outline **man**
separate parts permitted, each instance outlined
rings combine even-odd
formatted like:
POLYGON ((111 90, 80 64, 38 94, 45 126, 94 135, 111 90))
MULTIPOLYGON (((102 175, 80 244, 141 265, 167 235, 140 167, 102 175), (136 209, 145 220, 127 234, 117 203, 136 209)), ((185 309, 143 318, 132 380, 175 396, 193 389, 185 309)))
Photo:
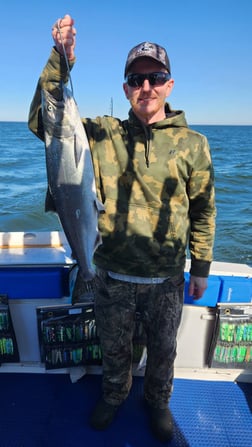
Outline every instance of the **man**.
MULTIPOLYGON (((182 312, 184 287, 184 270, 187 244, 190 251, 191 263, 189 293, 199 300, 205 291, 211 262, 215 223, 215 211, 212 163, 207 139, 202 135, 189 129, 182 111, 172 111, 166 100, 174 86, 168 57, 164 48, 156 44, 145 42, 133 48, 129 53, 125 68, 124 92, 131 105, 128 119, 123 121, 112 117, 99 117, 95 119, 83 119, 91 148, 96 179, 97 194, 104 204, 106 212, 99 217, 99 228, 103 242, 94 255, 97 274, 95 281, 95 304, 96 318, 103 354, 103 396, 95 408, 90 421, 94 428, 104 430, 111 424, 122 402, 127 398, 132 382, 132 339, 134 332, 136 311, 140 313, 147 337, 147 360, 144 382, 144 399, 150 415, 150 422, 154 435, 161 441, 171 440, 173 429, 172 416, 168 407, 173 381, 173 367, 176 354, 176 338, 182 312)), ((72 18, 67 15, 59 22, 62 33, 54 25, 52 33, 55 44, 48 62, 41 75, 30 110, 29 127, 39 138, 44 139, 40 97, 41 86, 58 97, 60 79, 67 83, 68 75, 62 45, 63 40, 71 69, 75 61, 74 54, 76 32, 72 18)), ((49 194, 47 202, 47 210, 51 207, 49 194)))

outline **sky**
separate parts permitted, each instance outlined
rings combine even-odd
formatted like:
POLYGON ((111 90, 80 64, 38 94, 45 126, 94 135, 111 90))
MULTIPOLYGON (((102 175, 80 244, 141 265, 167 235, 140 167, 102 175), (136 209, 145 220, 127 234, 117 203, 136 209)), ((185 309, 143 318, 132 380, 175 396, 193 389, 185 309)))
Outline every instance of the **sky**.
POLYGON ((174 89, 167 100, 173 109, 184 110, 189 124, 211 124, 252 125, 252 0, 183 0, 170 2, 166 0, 125 0, 121 2, 117 0, 75 1, 56 0, 30 1, 13 0, 1 3, 1 59, 0 78, 1 94, 0 121, 27 121, 30 105, 39 76, 49 56, 53 43, 50 30, 55 21, 66 14, 70 14, 74 18, 77 31, 76 56, 77 60, 72 72, 74 92, 81 116, 92 117, 111 113, 111 101, 113 101, 113 115, 122 119, 127 118, 129 105, 122 88, 124 67, 127 55, 131 48, 140 42, 147 41, 158 43, 166 48, 171 62, 172 76, 175 82, 174 89))

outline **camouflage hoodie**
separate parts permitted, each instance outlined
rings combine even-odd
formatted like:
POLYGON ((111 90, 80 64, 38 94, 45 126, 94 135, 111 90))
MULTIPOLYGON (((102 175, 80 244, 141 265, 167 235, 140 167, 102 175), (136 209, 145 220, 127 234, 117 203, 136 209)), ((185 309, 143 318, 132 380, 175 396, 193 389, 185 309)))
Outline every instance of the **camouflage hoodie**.
MULTIPOLYGON (((215 225, 215 211, 213 177, 213 171, 209 147, 206 137, 188 128, 183 111, 171 111, 169 104, 166 105, 167 118, 146 127, 130 110, 128 119, 123 121, 109 116, 83 119, 92 152, 98 197, 105 205, 106 212, 99 217, 99 226, 103 243, 97 250, 94 257, 95 264, 104 269, 123 274, 148 277, 160 277, 173 276, 183 271, 188 244, 191 258, 191 274, 204 277, 208 276, 212 255, 215 225)), ((53 50, 48 62, 40 78, 31 107, 29 117, 29 127, 39 138, 43 139, 43 126, 41 117, 40 90, 41 86, 56 94, 60 77, 68 81, 63 59, 53 50)))

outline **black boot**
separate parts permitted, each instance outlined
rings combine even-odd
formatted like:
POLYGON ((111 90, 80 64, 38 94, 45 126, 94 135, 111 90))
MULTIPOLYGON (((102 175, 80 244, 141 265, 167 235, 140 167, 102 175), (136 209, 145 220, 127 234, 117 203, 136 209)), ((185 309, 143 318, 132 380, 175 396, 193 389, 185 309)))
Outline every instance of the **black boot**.
POLYGON ((115 406, 108 403, 102 399, 97 403, 97 404, 91 416, 90 423, 91 427, 97 430, 104 430, 109 427, 113 421, 118 410, 119 406, 115 406))
POLYGON ((163 409, 164 408, 156 408, 147 403, 148 407, 150 416, 150 423, 151 429, 155 437, 161 442, 166 442, 171 440, 173 436, 173 420, 172 415, 168 407, 163 409))

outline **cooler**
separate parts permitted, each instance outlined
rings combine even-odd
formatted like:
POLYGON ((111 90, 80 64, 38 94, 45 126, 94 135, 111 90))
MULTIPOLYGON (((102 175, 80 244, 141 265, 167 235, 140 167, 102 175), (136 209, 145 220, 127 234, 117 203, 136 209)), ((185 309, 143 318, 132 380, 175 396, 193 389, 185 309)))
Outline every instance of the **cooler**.
POLYGON ((178 333, 177 344, 177 356, 175 362, 175 367, 180 368, 202 368, 206 366, 208 357, 210 344, 214 328, 217 302, 218 302, 221 284, 220 280, 218 276, 210 275, 208 279, 208 287, 203 297, 198 300, 193 300, 193 298, 188 295, 189 279, 189 273, 185 272, 185 297, 182 318, 178 333))
POLYGON ((38 306, 55 305, 60 305, 70 303, 69 284, 69 270, 72 264, 70 251, 64 235, 58 232, 44 233, 19 233, 0 233, 0 293, 7 295, 12 322, 16 337, 20 362, 40 362, 40 354, 37 325, 36 310, 38 306))

